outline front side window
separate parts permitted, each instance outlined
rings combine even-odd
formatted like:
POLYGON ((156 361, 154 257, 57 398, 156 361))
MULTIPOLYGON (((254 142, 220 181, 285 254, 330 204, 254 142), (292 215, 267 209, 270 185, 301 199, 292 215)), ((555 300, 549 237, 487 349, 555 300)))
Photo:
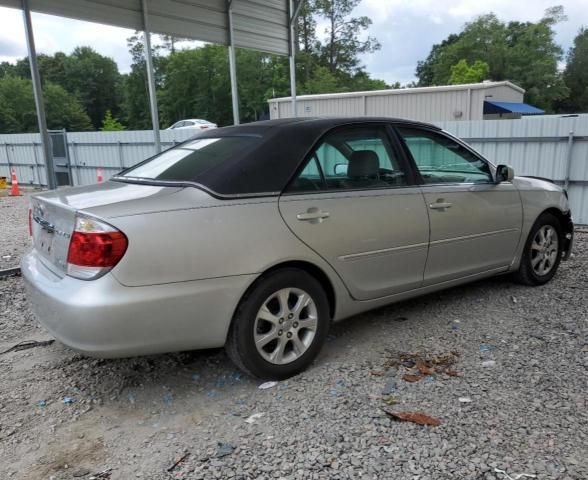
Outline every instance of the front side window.
POLYGON ((327 134, 310 156, 305 166, 288 188, 292 192, 303 192, 321 190, 369 189, 403 186, 407 184, 405 171, 401 166, 398 156, 389 143, 385 127, 349 127, 327 134))
POLYGON ((483 183, 492 182, 492 174, 487 163, 460 144, 448 137, 431 131, 412 128, 398 128, 399 133, 410 151, 423 180, 427 184, 454 183, 483 183))

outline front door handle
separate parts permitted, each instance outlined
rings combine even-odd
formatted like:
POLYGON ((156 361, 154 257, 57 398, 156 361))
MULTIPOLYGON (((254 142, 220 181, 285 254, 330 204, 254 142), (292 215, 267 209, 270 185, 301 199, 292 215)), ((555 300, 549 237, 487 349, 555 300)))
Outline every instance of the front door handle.
POLYGON ((440 199, 433 203, 429 204, 429 208, 436 210, 444 210, 453 206, 453 204, 448 202, 445 202, 444 199, 440 199))
POLYGON ((321 223, 322 221, 330 216, 330 212, 323 211, 320 209, 315 207, 311 207, 305 212, 297 214, 297 219, 300 221, 308 221, 312 223, 321 223))

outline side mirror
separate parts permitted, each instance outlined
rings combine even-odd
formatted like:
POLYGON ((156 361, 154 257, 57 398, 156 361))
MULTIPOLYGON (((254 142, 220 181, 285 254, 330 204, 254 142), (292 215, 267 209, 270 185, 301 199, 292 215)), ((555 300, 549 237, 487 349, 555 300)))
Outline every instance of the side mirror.
POLYGON ((340 163, 334 165, 334 174, 337 176, 343 176, 347 175, 348 168, 348 164, 340 163))
POLYGON ((513 180, 515 176, 514 169, 507 165, 498 165, 496 169, 495 178, 496 183, 509 182, 513 180))

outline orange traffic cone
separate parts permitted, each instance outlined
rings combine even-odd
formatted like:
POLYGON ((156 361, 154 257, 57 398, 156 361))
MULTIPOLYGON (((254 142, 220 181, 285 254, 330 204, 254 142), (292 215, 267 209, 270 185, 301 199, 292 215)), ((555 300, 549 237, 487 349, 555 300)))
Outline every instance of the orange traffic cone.
POLYGON ((98 167, 97 170, 97 183, 102 183, 103 181, 103 169, 100 167, 98 167))
POLYGON ((12 168, 11 175, 11 191, 10 195, 13 196, 21 196, 21 194, 19 188, 17 177, 15 168, 12 168))

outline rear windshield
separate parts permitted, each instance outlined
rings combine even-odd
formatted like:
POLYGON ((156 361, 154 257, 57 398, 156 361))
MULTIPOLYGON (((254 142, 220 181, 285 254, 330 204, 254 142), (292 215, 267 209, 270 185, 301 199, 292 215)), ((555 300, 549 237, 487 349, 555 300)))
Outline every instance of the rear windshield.
POLYGON ((178 181, 188 181, 197 182, 200 176, 229 160, 233 160, 248 152, 260 143, 262 137, 250 135, 252 136, 228 136, 213 138, 200 138, 184 143, 179 146, 165 151, 123 172, 120 176, 155 180, 178 181))

